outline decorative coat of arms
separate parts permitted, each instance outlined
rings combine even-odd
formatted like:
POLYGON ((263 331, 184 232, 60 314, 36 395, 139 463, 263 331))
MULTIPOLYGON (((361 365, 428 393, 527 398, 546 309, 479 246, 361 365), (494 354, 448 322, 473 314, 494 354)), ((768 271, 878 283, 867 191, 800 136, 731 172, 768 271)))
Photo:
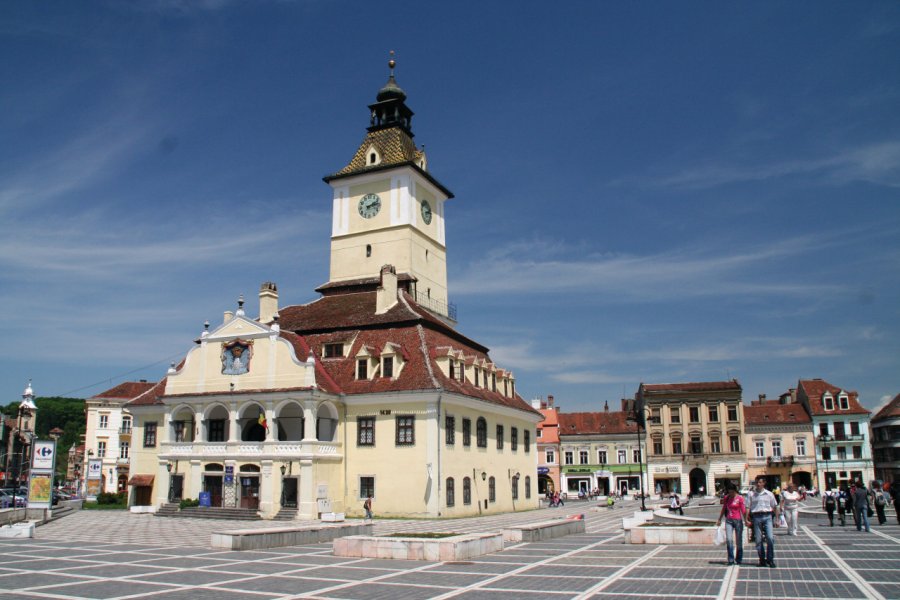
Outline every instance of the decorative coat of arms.
POLYGON ((226 375, 240 375, 248 372, 252 351, 252 342, 240 340, 236 340, 223 345, 222 360, 222 373, 226 375))

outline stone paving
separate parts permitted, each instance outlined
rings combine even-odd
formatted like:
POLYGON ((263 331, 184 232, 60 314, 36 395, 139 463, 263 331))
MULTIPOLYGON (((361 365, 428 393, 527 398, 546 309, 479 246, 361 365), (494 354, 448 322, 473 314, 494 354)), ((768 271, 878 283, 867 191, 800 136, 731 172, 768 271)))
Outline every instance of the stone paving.
MULTIPOLYGON (((37 529, 35 540, 0 540, 0 595, 3 599, 74 598, 190 600, 273 599, 402 599, 455 598, 478 600, 533 599, 555 600, 601 598, 641 599, 818 598, 900 598, 900 528, 892 511, 887 526, 873 526, 871 533, 857 532, 854 526, 828 528, 820 518, 801 518, 801 534, 793 538, 776 529, 776 569, 755 567, 755 548, 745 544, 745 566, 726 566, 724 548, 696 546, 624 546, 620 519, 637 505, 627 502, 625 508, 591 510, 587 504, 508 515, 438 521, 375 519, 375 534, 421 531, 495 531, 509 524, 533 522, 584 512, 587 533, 507 548, 502 552, 463 562, 437 562, 339 558, 331 556, 330 543, 248 552, 210 550, 209 535, 213 530, 248 527, 249 523, 192 519, 168 519, 110 511, 82 511, 37 529)), ((284 524, 262 521, 252 527, 278 527, 284 524)))

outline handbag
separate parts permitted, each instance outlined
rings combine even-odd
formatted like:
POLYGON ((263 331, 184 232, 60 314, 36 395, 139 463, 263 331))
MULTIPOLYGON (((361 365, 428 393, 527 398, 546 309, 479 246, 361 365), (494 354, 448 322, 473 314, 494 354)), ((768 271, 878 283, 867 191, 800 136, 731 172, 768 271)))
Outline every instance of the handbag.
POLYGON ((868 517, 872 517, 874 514, 874 513, 873 509, 869 506, 867 504, 867 513, 868 517))
POLYGON ((726 542, 726 533, 725 524, 723 523, 716 528, 714 539, 714 543, 716 546, 720 546, 726 542))
POLYGON ((778 526, 781 527, 785 527, 787 526, 786 519, 784 515, 785 514, 781 514, 778 520, 778 526))

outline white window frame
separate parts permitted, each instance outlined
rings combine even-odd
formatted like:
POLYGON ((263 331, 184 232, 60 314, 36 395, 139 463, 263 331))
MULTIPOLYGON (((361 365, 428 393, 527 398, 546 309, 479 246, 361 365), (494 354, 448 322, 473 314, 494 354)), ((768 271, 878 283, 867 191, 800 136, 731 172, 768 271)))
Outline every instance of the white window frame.
POLYGON ((587 450, 580 450, 579 453, 579 464, 584 465, 589 464, 589 451, 587 450))
POLYGON ((765 458, 765 441, 754 441, 755 451, 755 458, 765 458))
POLYGON ((627 464, 627 451, 623 449, 619 449, 618 451, 617 449, 617 457, 618 463, 616 464, 627 464))
POLYGON ((800 438, 795 440, 795 452, 797 456, 806 457, 806 439, 800 438))
POLYGON ((827 392, 823 397, 823 407, 825 411, 834 411, 835 409, 834 398, 827 392))
POLYGON ((554 464, 555 462, 555 451, 553 450, 547 450, 545 455, 546 457, 546 464, 554 464))
POLYGON ((782 458, 782 446, 780 440, 772 440, 771 444, 772 446, 772 456, 776 458, 782 458))
POLYGON ((564 452, 564 464, 567 465, 573 465, 574 463, 574 455, 573 451, 569 450, 568 450, 564 452))
POLYGON ((98 429, 108 429, 109 425, 109 413, 102 413, 98 415, 98 429))
POLYGON ((838 399, 838 405, 840 410, 849 410, 849 397, 845 394, 841 394, 838 399))

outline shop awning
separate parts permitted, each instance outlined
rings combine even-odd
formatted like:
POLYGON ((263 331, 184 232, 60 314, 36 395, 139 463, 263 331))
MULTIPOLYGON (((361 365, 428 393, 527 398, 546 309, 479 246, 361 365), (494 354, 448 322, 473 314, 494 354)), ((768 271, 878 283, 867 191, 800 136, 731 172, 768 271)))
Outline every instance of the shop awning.
POLYGON ((149 474, 136 474, 128 481, 128 485, 140 487, 151 486, 153 485, 155 475, 149 474))

